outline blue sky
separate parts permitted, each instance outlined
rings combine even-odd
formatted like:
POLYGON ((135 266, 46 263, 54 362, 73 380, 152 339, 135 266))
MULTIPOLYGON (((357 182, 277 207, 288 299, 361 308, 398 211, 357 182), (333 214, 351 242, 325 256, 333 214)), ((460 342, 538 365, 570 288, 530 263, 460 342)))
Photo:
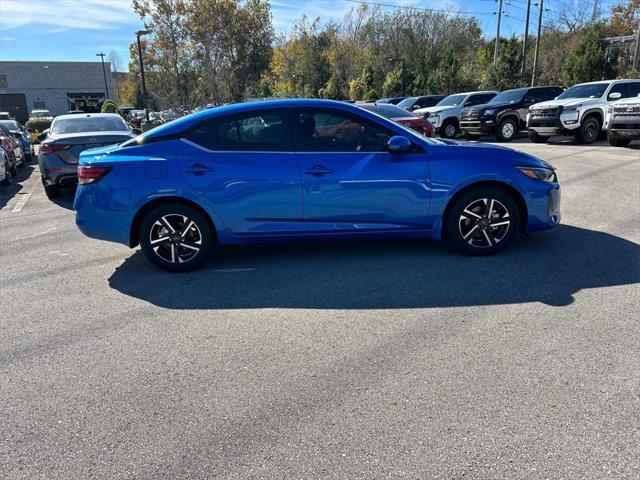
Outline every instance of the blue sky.
MULTIPOLYGON (((128 46, 135 38, 134 32, 142 27, 142 22, 130 7, 131 0, 0 0, 0 60, 97 61, 95 54, 101 51, 107 53, 113 50, 118 53, 125 69, 129 59, 128 46)), ((324 21, 341 19, 347 11, 358 5, 348 0, 271 0, 274 26, 277 31, 286 32, 303 13, 312 18, 318 16, 324 21)), ((411 6, 449 11, 461 11, 475 13, 485 33, 492 35, 495 30, 497 0, 372 0, 383 4, 411 6)), ((526 0, 504 0, 502 35, 519 34, 524 30, 526 0)), ((545 0, 545 7, 557 10, 563 3, 580 2, 587 4, 594 0, 545 0)), ((606 13, 615 0, 600 0, 606 13)), ((534 29, 537 7, 533 7, 530 29, 534 29)), ((553 13, 547 13, 547 19, 553 19, 553 13)))

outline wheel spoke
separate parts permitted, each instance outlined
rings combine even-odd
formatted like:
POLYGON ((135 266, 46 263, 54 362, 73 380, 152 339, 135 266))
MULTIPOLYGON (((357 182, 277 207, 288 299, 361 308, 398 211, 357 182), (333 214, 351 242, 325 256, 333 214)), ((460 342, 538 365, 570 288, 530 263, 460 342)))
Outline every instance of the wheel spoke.
POLYGON ((161 237, 150 241, 151 246, 152 245, 161 244, 169 241, 170 239, 170 237, 166 236, 165 237, 161 237))
POLYGON ((478 225, 474 225, 474 226, 467 234, 463 236, 463 240, 467 240, 467 238, 468 238, 479 228, 478 225))
POLYGON ((494 206, 494 199, 491 199, 491 200, 488 211, 487 216, 490 220, 493 210, 494 206))
POLYGON ((173 244, 171 244, 171 262, 174 263, 176 262, 175 257, 176 259, 175 253, 176 253, 175 249, 175 245, 173 244))
MULTIPOLYGON (((181 237, 184 238, 190 229, 194 224, 194 222, 193 221, 189 221, 189 222, 180 234, 181 237)), ((185 223, 186 221, 188 219, 185 219, 185 223)))
POLYGON ((491 227, 496 227, 504 225, 506 225, 510 224, 510 221, 508 220, 503 220, 505 221, 501 221, 493 223, 490 224, 491 227))
POLYGON ((200 250, 200 246, 196 244, 190 242, 182 241, 181 243, 180 241, 180 246, 196 251, 196 252, 200 250))
POLYGON ((493 244, 491 239, 486 230, 483 230, 483 233, 486 240, 488 244, 488 246, 492 246, 493 244))
POLYGON ((482 217, 481 216, 467 209, 465 209, 464 211, 463 209, 463 214, 468 215, 466 216, 474 218, 478 219, 482 217))
POLYGON ((174 228, 167 219, 166 216, 162 216, 160 220, 165 227, 172 233, 176 233, 174 228))

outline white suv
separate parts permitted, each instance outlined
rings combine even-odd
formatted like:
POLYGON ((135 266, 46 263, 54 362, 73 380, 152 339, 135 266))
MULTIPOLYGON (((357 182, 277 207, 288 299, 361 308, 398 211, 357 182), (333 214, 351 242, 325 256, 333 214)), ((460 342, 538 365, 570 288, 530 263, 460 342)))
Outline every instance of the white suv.
POLYGON ((460 131, 459 123, 462 110, 467 107, 484 104, 490 101, 499 92, 493 91, 477 91, 475 92, 467 92, 450 95, 441 100, 437 105, 430 107, 414 110, 413 113, 426 118, 432 123, 437 133, 443 138, 455 138, 460 131))
POLYGON ((634 90, 630 83, 627 87, 632 89, 631 93, 637 92, 637 95, 611 103, 609 106, 605 121, 605 128, 607 132, 607 138, 609 143, 614 146, 625 147, 634 139, 640 139, 640 81, 638 86, 634 90))
POLYGON ((530 140, 536 143, 546 142, 551 135, 574 135, 578 143, 592 143, 596 141, 604 125, 605 118, 610 102, 636 95, 640 85, 640 80, 610 80, 573 85, 554 100, 531 105, 527 119, 530 140), (628 93, 636 91, 635 95, 628 93))

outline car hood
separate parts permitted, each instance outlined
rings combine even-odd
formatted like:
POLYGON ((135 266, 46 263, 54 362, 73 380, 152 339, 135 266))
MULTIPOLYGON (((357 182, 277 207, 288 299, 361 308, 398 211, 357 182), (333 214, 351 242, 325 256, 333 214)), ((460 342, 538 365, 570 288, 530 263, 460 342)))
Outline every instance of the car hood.
POLYGON ((439 113, 449 111, 455 111, 463 107, 460 106, 434 106, 432 107, 428 107, 415 110, 411 112, 417 115, 421 115, 439 113))
POLYGON ((567 99, 560 99, 552 100, 535 104, 529 108, 531 109, 546 108, 554 108, 560 106, 566 107, 571 106, 594 105, 603 103, 603 100, 600 98, 569 98, 567 99))
POLYGON ((467 109, 480 110, 480 111, 488 109, 500 109, 512 107, 518 104, 517 102, 514 103, 510 102, 507 102, 503 103, 492 103, 494 104, 489 103, 477 105, 470 107, 465 108, 465 110, 467 109))
POLYGON ((622 99, 612 102, 612 105, 618 106, 623 105, 621 106, 628 105, 636 105, 640 103, 640 96, 635 96, 637 97, 633 97, 622 99))
POLYGON ((536 157, 512 148, 482 143, 454 140, 449 140, 442 142, 456 149, 460 149, 460 155, 455 156, 468 156, 472 158, 478 158, 481 162, 483 159, 494 161, 498 159, 513 165, 536 167, 554 168, 552 165, 536 157))

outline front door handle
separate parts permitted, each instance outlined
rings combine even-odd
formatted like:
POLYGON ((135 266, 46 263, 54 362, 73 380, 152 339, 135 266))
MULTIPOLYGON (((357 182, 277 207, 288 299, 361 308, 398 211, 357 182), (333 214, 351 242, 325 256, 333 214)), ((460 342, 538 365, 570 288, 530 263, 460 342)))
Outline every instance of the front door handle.
POLYGON ((321 176, 333 173, 333 170, 326 167, 322 165, 314 165, 312 168, 304 170, 304 173, 316 176, 321 176))
POLYGON ((214 169, 213 168, 201 163, 195 163, 185 170, 188 173, 192 173, 196 175, 202 175, 206 173, 214 171, 214 169))

